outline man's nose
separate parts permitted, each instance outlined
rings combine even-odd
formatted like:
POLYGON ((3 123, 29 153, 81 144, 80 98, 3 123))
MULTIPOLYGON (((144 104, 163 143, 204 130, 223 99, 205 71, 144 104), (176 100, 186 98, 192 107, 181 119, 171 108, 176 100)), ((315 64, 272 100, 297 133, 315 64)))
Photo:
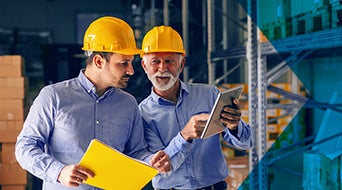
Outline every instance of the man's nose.
POLYGON ((167 71, 167 69, 166 64, 164 60, 161 60, 159 66, 159 71, 163 72, 167 71))
POLYGON ((129 66, 127 66, 126 73, 127 74, 129 75, 133 75, 134 73, 134 69, 132 64, 129 64, 129 66))

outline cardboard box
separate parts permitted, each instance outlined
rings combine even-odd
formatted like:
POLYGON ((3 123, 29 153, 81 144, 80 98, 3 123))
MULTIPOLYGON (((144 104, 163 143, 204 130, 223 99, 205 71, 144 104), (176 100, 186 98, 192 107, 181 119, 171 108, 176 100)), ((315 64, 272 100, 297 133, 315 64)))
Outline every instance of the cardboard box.
POLYGON ((24 120, 24 109, 23 100, 17 99, 0 99, 0 121, 3 120, 24 120))
POLYGON ((18 55, 14 55, 10 56, 0 56, 0 77, 17 77, 24 76, 24 60, 22 56, 18 55))
POLYGON ((0 77, 0 87, 20 87, 24 88, 27 85, 25 80, 28 80, 24 77, 0 77))
POLYGON ((229 174, 228 178, 231 178, 229 179, 225 179, 228 180, 230 182, 232 187, 234 188, 238 188, 244 181, 247 177, 249 173, 249 169, 247 168, 229 168, 229 174))
POLYGON ((238 182, 234 179, 232 177, 228 176, 225 180, 228 186, 229 190, 238 190, 238 187, 242 184, 238 184, 238 182))
POLYGON ((230 168, 229 172, 229 176, 230 176, 234 179, 235 179, 241 184, 245 179, 248 175, 249 173, 249 168, 230 168))
POLYGON ((26 189, 26 185, 4 185, 0 187, 1 190, 25 190, 26 189))
POLYGON ((25 86, 26 88, 25 81, 26 81, 24 77, 0 77, 0 99, 23 99, 25 94, 25 86))
POLYGON ((237 157, 229 158, 228 157, 227 162, 229 170, 229 176, 225 179, 229 186, 229 188, 236 189, 241 185, 248 175, 249 173, 249 160, 248 156, 235 156, 237 157))
POLYGON ((23 184, 21 185, 27 184, 27 172, 21 168, 21 166, 17 163, 1 163, 0 166, 0 184, 3 185, 16 185, 23 184))
POLYGON ((249 157, 247 156, 237 156, 227 159, 227 162, 228 166, 235 165, 243 165, 248 168, 249 162, 249 157))
POLYGON ((267 132, 270 133, 279 133, 279 135, 282 131, 281 132, 282 129, 280 125, 278 124, 269 124, 265 127, 267 128, 267 132))
POLYGON ((234 149, 229 147, 226 145, 222 145, 222 152, 224 156, 226 159, 233 158, 235 155, 235 151, 234 149))
POLYGON ((17 161, 15 157, 15 143, 2 143, 1 146, 2 147, 1 158, 2 162, 0 163, 16 163, 17 161))
POLYGON ((0 142, 4 143, 5 142, 16 142, 17 137, 21 130, 23 126, 23 120, 19 121, 0 121, 0 142))

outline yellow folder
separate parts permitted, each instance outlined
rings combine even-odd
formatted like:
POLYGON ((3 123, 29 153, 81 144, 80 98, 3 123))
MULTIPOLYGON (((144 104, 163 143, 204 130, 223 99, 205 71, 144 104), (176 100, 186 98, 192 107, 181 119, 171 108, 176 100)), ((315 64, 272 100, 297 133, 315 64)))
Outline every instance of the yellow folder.
POLYGON ((121 189, 138 190, 142 189, 158 172, 156 169, 145 163, 136 159, 127 156, 102 142, 97 139, 93 139, 90 144, 86 152, 81 160, 79 164, 80 165, 87 168, 91 170, 96 174, 94 178, 89 177, 84 183, 104 189, 111 190, 121 189))

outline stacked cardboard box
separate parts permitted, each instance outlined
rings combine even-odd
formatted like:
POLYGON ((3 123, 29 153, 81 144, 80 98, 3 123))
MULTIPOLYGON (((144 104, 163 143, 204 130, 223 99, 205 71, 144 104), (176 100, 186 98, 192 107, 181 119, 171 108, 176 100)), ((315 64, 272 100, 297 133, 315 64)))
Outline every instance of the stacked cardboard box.
POLYGON ((0 128, 0 189, 5 190, 23 190, 26 188, 27 180, 27 172, 21 168, 15 158, 14 152, 16 139, 22 127, 24 118, 24 103, 25 93, 27 86, 27 80, 24 74, 24 61, 22 56, 0 56, 0 128))
POLYGON ((229 175, 225 180, 227 183, 229 188, 227 189, 232 190, 237 190, 244 181, 248 175, 249 173, 249 160, 248 156, 236 156, 227 159, 227 162, 229 170, 229 175))

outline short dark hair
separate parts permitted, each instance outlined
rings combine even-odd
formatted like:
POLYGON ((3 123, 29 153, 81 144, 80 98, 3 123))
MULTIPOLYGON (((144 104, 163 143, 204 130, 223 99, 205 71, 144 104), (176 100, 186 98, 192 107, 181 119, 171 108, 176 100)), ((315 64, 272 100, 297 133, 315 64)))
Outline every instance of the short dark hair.
POLYGON ((91 64, 94 56, 98 54, 102 57, 105 58, 105 59, 108 63, 110 60, 110 58, 113 53, 114 52, 93 52, 91 55, 86 58, 86 64, 89 65, 91 64))

